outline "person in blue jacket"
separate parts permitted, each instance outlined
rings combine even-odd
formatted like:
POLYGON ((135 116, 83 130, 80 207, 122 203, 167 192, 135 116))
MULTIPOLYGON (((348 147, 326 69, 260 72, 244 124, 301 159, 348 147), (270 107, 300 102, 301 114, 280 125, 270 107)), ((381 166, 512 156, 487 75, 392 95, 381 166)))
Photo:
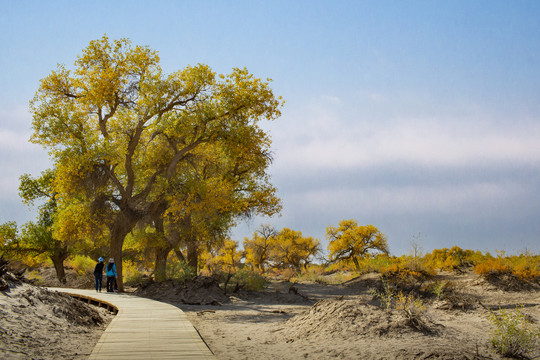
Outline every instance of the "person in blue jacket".
POLYGON ((106 268, 107 284, 107 292, 114 292, 114 287, 116 280, 117 275, 116 268, 114 261, 114 258, 110 258, 109 262, 106 268))
POLYGON ((95 267, 94 271, 95 281, 95 286, 96 292, 101 292, 102 287, 103 267, 104 269, 103 257, 98 258, 98 262, 95 267))

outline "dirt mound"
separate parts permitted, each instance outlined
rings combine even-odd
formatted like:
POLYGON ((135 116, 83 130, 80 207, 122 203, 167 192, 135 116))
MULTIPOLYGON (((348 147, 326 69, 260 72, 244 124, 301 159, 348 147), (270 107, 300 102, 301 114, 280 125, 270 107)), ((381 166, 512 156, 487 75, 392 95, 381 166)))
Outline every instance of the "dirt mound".
POLYGON ((65 288, 88 289, 94 288, 94 279, 93 274, 80 274, 72 268, 65 268, 66 283, 62 283, 58 280, 55 269, 51 267, 42 267, 34 270, 32 277, 35 284, 46 287, 61 287, 65 288))
POLYGON ((380 274, 376 273, 368 273, 354 278, 350 280, 343 283, 343 285, 349 288, 358 289, 363 289, 378 288, 382 286, 382 281, 380 277, 380 274))
POLYGON ((407 326, 406 322, 403 317, 398 314, 382 310, 381 308, 358 300, 342 300, 326 299, 318 302, 305 312, 288 320, 284 332, 292 338, 314 337, 340 337, 344 338, 372 336, 399 336, 414 331, 411 327, 407 326))
POLYGON ((483 277, 485 282, 495 287, 504 291, 514 292, 527 291, 540 291, 540 278, 531 279, 531 280, 519 278, 510 272, 490 272, 483 277))
POLYGON ((192 280, 182 283, 178 283, 172 280, 161 282, 157 282, 149 281, 139 285, 134 293, 134 295, 150 298, 155 300, 192 305, 219 305, 230 300, 224 293, 216 279, 210 277, 198 276, 192 280))
POLYGON ((44 359, 61 358, 80 359, 87 358, 101 334, 114 315, 103 309, 93 307, 62 293, 53 292, 22 281, 9 272, 5 272, 0 276, 3 284, 7 285, 4 290, 0 292, 0 316, 2 323, 0 330, 0 358, 19 359, 44 359))

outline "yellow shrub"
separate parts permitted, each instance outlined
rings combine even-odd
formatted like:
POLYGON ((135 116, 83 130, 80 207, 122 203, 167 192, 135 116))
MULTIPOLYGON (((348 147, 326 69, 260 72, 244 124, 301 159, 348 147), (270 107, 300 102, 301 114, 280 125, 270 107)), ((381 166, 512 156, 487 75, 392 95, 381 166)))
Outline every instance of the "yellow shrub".
POLYGON ((124 282, 128 284, 133 284, 137 283, 141 281, 143 276, 143 273, 139 268, 133 261, 129 260, 123 260, 122 264, 123 266, 122 270, 123 272, 124 282))
POLYGON ((475 272, 480 275, 486 275, 492 273, 506 273, 511 271, 508 265, 505 264, 504 259, 500 258, 492 258, 478 264, 474 268, 475 272))
POLYGON ((87 256, 83 255, 74 255, 67 260, 67 266, 71 267, 76 271, 78 275, 92 274, 97 261, 87 256))

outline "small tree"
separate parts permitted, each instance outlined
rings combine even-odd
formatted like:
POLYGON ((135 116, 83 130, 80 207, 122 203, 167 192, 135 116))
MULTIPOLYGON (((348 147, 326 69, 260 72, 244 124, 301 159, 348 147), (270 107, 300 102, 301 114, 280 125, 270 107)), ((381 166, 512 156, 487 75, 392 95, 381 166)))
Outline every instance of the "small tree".
POLYGON ((228 239, 224 241, 223 246, 219 247, 216 252, 209 252, 207 255, 206 264, 206 268, 213 274, 224 272, 230 274, 231 276, 237 271, 241 261, 242 255, 241 251, 238 250, 238 243, 233 240, 228 239))
POLYGON ((39 213, 37 221, 25 224, 19 232, 14 223, 7 223, 3 225, 1 230, 4 246, 4 252, 10 253, 13 256, 38 256, 43 255, 50 258, 55 268, 58 280, 64 284, 65 278, 64 262, 69 255, 68 244, 57 239, 53 236, 54 217, 57 210, 56 195, 52 188, 55 176, 54 171, 50 169, 43 172, 39 178, 33 178, 26 174, 20 177, 19 193, 24 203, 31 206, 37 201, 44 200, 44 202, 39 208, 39 213))
POLYGON ((269 255, 271 246, 275 236, 279 233, 274 228, 267 224, 259 227, 253 235, 251 239, 247 238, 243 241, 245 252, 246 263, 250 264, 254 268, 264 273, 265 269, 265 266, 268 262, 269 255))
POLYGON ((355 220, 341 220, 337 228, 331 226, 327 227, 326 233, 326 237, 329 241, 328 249, 330 253, 329 255, 331 263, 346 260, 353 260, 357 270, 360 270, 358 258, 366 256, 371 251, 378 251, 384 253, 389 253, 386 236, 383 234, 373 225, 359 226, 355 220))
POLYGON ((269 254, 269 258, 275 266, 283 268, 291 267, 298 271, 303 265, 304 269, 311 262, 311 258, 317 254, 320 250, 320 244, 318 240, 311 237, 304 237, 300 231, 295 231, 284 227, 272 240, 269 254))

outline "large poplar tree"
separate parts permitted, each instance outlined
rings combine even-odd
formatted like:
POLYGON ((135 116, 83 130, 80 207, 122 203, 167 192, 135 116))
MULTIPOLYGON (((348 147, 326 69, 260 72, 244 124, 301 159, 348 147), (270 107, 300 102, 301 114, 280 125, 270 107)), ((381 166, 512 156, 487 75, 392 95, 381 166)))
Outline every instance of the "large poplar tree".
MULTIPOLYGON (((129 40, 125 39, 111 41, 105 36, 92 42, 77 59, 73 71, 62 65, 41 81, 40 87, 31 103, 34 133, 31 140, 48 149, 57 169, 55 180, 59 211, 55 228, 59 237, 72 236, 93 226, 105 225, 109 233, 111 255, 117 262, 120 287, 122 291, 122 248, 125 237, 137 224, 164 211, 176 191, 183 193, 182 174, 193 155, 205 148, 208 152, 215 143, 223 149, 242 149, 249 153, 252 146, 269 151, 270 140, 257 124, 262 120, 272 120, 280 115, 281 99, 274 96, 268 81, 256 78, 245 69, 234 69, 229 75, 217 75, 206 65, 189 66, 170 74, 164 74, 160 66, 157 52, 143 46, 132 46, 129 40)), ((258 169, 259 181, 268 182, 263 169, 258 169)))

